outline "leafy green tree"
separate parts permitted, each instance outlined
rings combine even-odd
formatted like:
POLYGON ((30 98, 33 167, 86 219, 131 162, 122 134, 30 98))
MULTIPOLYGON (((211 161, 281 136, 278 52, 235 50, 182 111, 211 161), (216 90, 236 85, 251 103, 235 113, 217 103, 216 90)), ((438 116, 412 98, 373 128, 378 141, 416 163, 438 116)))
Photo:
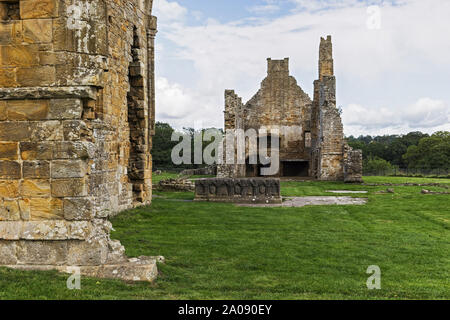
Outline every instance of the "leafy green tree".
POLYGON ((363 168, 364 172, 368 173, 372 173, 379 174, 389 173, 393 170, 393 166, 387 161, 378 157, 372 157, 366 160, 365 160, 363 164, 363 168))
POLYGON ((366 160, 377 157, 385 160, 389 162, 393 165, 398 166, 403 168, 407 166, 403 156, 407 151, 410 146, 417 145, 422 138, 429 137, 429 135, 419 132, 411 132, 405 135, 388 135, 372 137, 370 136, 360 136, 357 138, 351 136, 347 138, 349 145, 355 149, 361 149, 363 152, 363 159, 366 160))
POLYGON ((409 168, 422 169, 436 169, 438 168, 446 170, 450 170, 450 132, 446 131, 442 131, 434 134, 430 137, 421 138, 417 146, 412 145, 408 149, 406 153, 403 157, 409 168))
MULTIPOLYGON (((204 164, 194 164, 194 147, 196 143, 201 146, 202 152, 212 141, 204 141, 203 136, 206 129, 196 130, 193 128, 183 127, 182 133, 190 136, 191 146, 191 164, 173 165, 171 157, 172 150, 180 141, 171 141, 172 134, 176 130, 167 123, 157 122, 155 126, 155 135, 153 138, 153 146, 152 151, 154 168, 156 169, 160 168, 165 169, 187 169, 203 167, 206 165, 204 164)), ((222 133, 224 132, 220 129, 210 128, 218 131, 222 133)))
POLYGON ((152 156, 153 160, 154 168, 169 168, 173 166, 171 159, 171 151, 173 147, 178 143, 171 141, 172 134, 175 130, 167 123, 157 122, 155 125, 155 135, 153 138, 152 156))

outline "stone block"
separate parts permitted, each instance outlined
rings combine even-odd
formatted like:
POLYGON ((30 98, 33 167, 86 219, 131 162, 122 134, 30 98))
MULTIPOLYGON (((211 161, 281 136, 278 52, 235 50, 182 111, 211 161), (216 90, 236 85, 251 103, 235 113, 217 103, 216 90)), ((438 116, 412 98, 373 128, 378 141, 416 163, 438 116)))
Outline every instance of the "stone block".
POLYGON ((12 21, 8 22, 4 22, 0 23, 0 45, 4 45, 16 43, 21 43, 23 38, 22 37, 22 21, 12 21))
POLYGON ((56 64, 56 56, 54 52, 50 51, 40 51, 39 54, 39 62, 41 66, 47 66, 47 65, 51 66, 56 64))
POLYGON ((0 141, 29 141, 32 133, 32 129, 30 123, 24 122, 0 122, 0 141))
POLYGON ((71 222, 63 220, 58 220, 53 220, 16 221, 0 221, 0 239, 7 240, 86 240, 92 235, 92 223, 85 221, 75 221, 71 222))
POLYGON ((19 239, 30 240, 67 240, 68 238, 69 229, 67 225, 64 221, 58 220, 44 220, 40 221, 32 221, 22 222, 21 226, 21 230, 19 234, 19 239))
POLYGON ((20 182, 20 187, 19 189, 22 196, 31 198, 42 197, 50 197, 51 189, 49 180, 43 179, 25 179, 20 182))
POLYGON ((73 221, 69 222, 66 222, 69 228, 68 239, 86 240, 89 237, 93 238, 92 237, 93 230, 92 224, 91 222, 85 221, 73 221))
POLYGON ((87 195, 87 187, 86 182, 84 178, 71 178, 67 179, 53 179, 51 183, 51 193, 53 197, 82 197, 87 195))
POLYGON ((83 159, 81 160, 91 159, 94 157, 96 149, 94 144, 90 142, 84 141, 66 141, 54 143, 53 148, 53 158, 56 159, 83 159))
POLYGON ((19 181, 17 180, 0 180, 0 198, 14 199, 15 198, 19 197, 19 181))
POLYGON ((31 216, 30 200, 28 199, 23 199, 19 200, 19 206, 22 220, 30 220, 31 216))
POLYGON ((37 66, 39 63, 39 59, 38 52, 39 50, 37 45, 23 45, 10 45, 0 46, 0 66, 11 66, 26 67, 37 66))
POLYGON ((82 101, 79 99, 52 99, 50 102, 50 108, 49 119, 67 120, 74 119, 81 119, 83 108, 82 101))
POLYGON ((18 143, 14 142, 10 142, 3 143, 5 142, 0 142, 0 160, 17 160, 18 158, 18 143))
POLYGON ((127 262, 116 264, 97 266, 91 266, 93 267, 85 266, 81 267, 81 273, 86 276, 102 278, 119 279, 127 281, 144 281, 151 282, 156 279, 158 273, 157 269, 156 258, 152 257, 141 257, 129 259, 127 262))
POLYGON ((51 18, 58 17, 58 0, 20 0, 20 17, 23 19, 51 18))
POLYGON ((0 265, 13 265, 17 263, 16 248, 16 242, 14 241, 10 241, 0 240, 0 265))
POLYGON ((37 122, 32 126, 31 131, 31 136, 30 141, 59 141, 63 140, 63 127, 60 121, 40 121, 42 122, 37 122))
POLYGON ((34 19, 32 20, 23 20, 23 40, 28 43, 48 43, 52 42, 52 19, 34 19))
POLYGON ((7 20, 8 18, 8 11, 9 11, 6 3, 2 3, 2 1, 0 1, 0 20, 7 20))
MULTIPOLYGON (((34 67, 26 68, 22 67, 17 69, 16 76, 16 83, 21 86, 26 87, 30 87, 49 86, 53 85, 56 81, 55 67, 51 66, 38 66, 34 67)), ((38 53, 36 53, 36 57, 38 57, 38 53)))
POLYGON ((107 243, 93 242, 89 243, 85 241, 70 241, 68 244, 68 264, 74 266, 80 265, 84 266, 88 266, 90 265, 95 266, 103 264, 107 261, 108 253, 108 248, 107 243))
POLYGON ((22 167, 23 173, 23 178, 26 179, 43 179, 50 178, 50 163, 47 161, 23 161, 23 169, 22 167))
POLYGON ((21 236, 22 226, 23 225, 19 222, 13 221, 0 221, 0 239, 5 240, 19 240, 21 236))
POLYGON ((30 220, 59 220, 63 219, 63 202, 61 199, 53 198, 31 198, 30 201, 30 220))
POLYGON ((0 197, 0 221, 16 221, 21 219, 20 210, 19 205, 17 200, 2 200, 0 197))
POLYGON ((64 198, 64 218, 67 220, 91 220, 93 217, 93 204, 91 199, 85 198, 64 198))
POLYGON ((5 121, 7 119, 6 106, 6 101, 0 101, 0 121, 5 121))
POLYGON ((8 120, 14 121, 31 120, 29 121, 38 120, 43 120, 47 119, 49 109, 49 105, 48 100, 11 100, 7 102, 7 114, 8 120))
POLYGON ((21 177, 21 166, 19 162, 13 161, 2 161, 4 160, 0 161, 0 179, 20 179, 21 177))
POLYGON ((51 160, 53 155, 52 144, 48 142, 20 142, 20 152, 22 160, 51 160))
POLYGON ((18 85, 16 77, 16 69, 14 68, 0 68, 0 87, 4 87, 6 88, 11 87, 15 87, 18 85))
POLYGON ((63 241, 19 241, 16 250, 17 254, 17 258, 20 264, 45 265, 49 264, 56 265, 61 265, 66 263, 68 251, 67 247, 67 243, 63 241))
POLYGON ((81 178, 85 176, 87 171, 87 165, 85 161, 81 160, 52 160, 51 178, 81 178))
POLYGON ((89 130, 88 130, 85 122, 80 120, 73 120, 71 121, 63 121, 64 140, 68 141, 81 140, 83 136, 84 137, 88 135, 89 135, 89 130))

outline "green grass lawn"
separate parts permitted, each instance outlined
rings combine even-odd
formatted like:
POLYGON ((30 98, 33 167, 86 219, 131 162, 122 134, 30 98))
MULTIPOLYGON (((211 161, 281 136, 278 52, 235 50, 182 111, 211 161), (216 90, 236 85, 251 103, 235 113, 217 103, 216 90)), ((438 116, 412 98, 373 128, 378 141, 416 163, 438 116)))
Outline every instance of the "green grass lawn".
MULTIPOLYGON (((373 186, 351 185, 335 182, 282 182, 283 196, 330 195, 326 190, 368 190, 368 194, 350 196, 368 197, 368 204, 363 206, 320 206, 297 208, 257 208, 239 207, 229 204, 191 202, 193 193, 158 193, 151 207, 144 207, 125 212, 113 219, 114 231, 113 237, 122 241, 129 256, 150 255, 162 255, 166 257, 166 264, 159 265, 160 275, 155 283, 128 283, 112 280, 82 278, 82 290, 66 290, 67 276, 53 272, 23 272, 0 268, 0 299, 312 299, 450 299, 450 195, 422 195, 420 186, 393 186, 395 193, 381 193, 387 186, 373 186), (368 290, 366 268, 371 265, 378 265, 381 269, 381 290, 368 290)), ((438 182, 445 186, 425 188, 436 191, 449 191, 450 179, 399 178, 367 177, 367 183, 427 183, 438 182)))

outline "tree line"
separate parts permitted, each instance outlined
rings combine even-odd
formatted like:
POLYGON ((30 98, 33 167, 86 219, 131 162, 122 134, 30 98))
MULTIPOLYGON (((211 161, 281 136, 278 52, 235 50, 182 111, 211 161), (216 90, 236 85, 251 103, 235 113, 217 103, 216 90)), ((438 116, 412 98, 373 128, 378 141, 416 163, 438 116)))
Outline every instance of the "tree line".
MULTIPOLYGON (((406 169, 427 170, 440 169, 444 171, 450 169, 450 131, 444 131, 437 132, 431 135, 417 131, 403 135, 363 136, 356 137, 352 136, 347 137, 348 144, 355 149, 361 149, 363 153, 364 168, 365 172, 376 171, 389 170, 393 168, 406 169)), ((178 143, 178 141, 171 141, 172 133, 176 130, 167 123, 156 122, 156 132, 153 138, 153 147, 152 152, 154 168, 159 169, 166 169, 175 167, 171 159, 171 154, 172 150, 178 143)), ((183 128, 183 133, 193 136, 192 143, 194 143, 195 130, 192 128, 183 128)), ((179 169, 187 169, 201 167, 202 165, 191 164, 176 166, 179 169)), ((203 142, 205 148, 209 142, 203 142)), ((192 146, 192 153, 194 149, 192 146)))
MULTIPOLYGON (((189 164, 173 165, 171 157, 172 150, 180 141, 171 141, 172 135, 175 129, 170 126, 170 124, 161 122, 157 122, 155 125, 155 136, 153 137, 152 156, 154 169, 166 170, 170 169, 171 170, 175 169, 179 170, 186 169, 194 169, 206 166, 203 164, 189 164)), ((202 151, 211 142, 203 141, 202 136, 198 134, 194 128, 184 127, 181 133, 191 136, 191 159, 194 159, 194 145, 200 138, 202 146, 202 151)), ((222 129, 215 129, 221 132, 223 132, 222 129)), ((205 128, 200 131, 208 130, 205 128)))
POLYGON ((431 135, 417 131, 404 135, 364 136, 355 137, 351 136, 347 138, 349 145, 355 149, 361 149, 363 153, 364 167, 365 171, 377 171, 395 168, 424 171, 437 170, 447 171, 450 170, 450 131, 444 131, 437 132, 431 135))

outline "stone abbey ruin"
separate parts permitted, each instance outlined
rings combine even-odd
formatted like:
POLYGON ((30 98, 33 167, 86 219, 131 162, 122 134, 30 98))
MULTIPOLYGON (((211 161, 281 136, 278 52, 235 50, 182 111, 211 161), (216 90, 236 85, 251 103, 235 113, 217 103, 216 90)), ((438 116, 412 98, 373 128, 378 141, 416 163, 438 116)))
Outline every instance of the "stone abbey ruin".
MULTIPOLYGON (((336 80, 334 74, 331 35, 325 39, 321 38, 319 54, 319 79, 314 82, 314 92, 313 101, 297 84, 296 79, 289 74, 289 59, 279 60, 268 59, 268 75, 262 82, 260 90, 244 105, 232 89, 225 92, 225 129, 232 132, 237 129, 247 130, 253 129, 258 133, 263 126, 268 133, 274 127, 279 128, 278 142, 279 146, 279 170, 275 176, 283 177, 308 177, 320 180, 343 180, 347 182, 362 182, 362 153, 358 150, 352 150, 345 141, 342 122, 339 110, 336 106, 336 80)), ((218 166, 218 177, 260 177, 263 164, 250 162, 252 149, 259 153, 259 141, 247 141, 246 148, 246 164, 226 164, 218 166), (252 143, 257 145, 251 149, 252 143)), ((263 138, 267 139, 267 154, 270 154, 270 143, 274 137, 262 136, 260 133, 258 139, 263 138)), ((237 153, 237 142, 233 144, 237 153)))
MULTIPOLYGON (((154 42, 156 31, 156 17, 152 16, 152 0, 0 0, 0 265, 14 268, 67 271, 67 266, 78 266, 83 275, 150 281, 157 277, 156 257, 127 258, 121 242, 110 239, 111 224, 108 218, 123 210, 150 203, 152 196, 152 164, 151 153, 155 119, 154 42)), ((350 149, 345 143, 340 115, 336 107, 331 42, 329 38, 321 41, 319 74, 312 102, 289 74, 288 60, 277 61, 268 59, 269 73, 260 90, 245 106, 233 91, 226 91, 225 129, 231 129, 278 125, 288 129, 280 137, 281 143, 279 176, 307 176, 325 180, 359 181, 361 177, 361 153, 350 149)), ((258 165, 225 165, 218 168, 219 177, 231 177, 217 184, 206 182, 196 190, 199 196, 208 199, 214 194, 220 200, 229 195, 227 190, 232 187, 237 196, 252 189, 263 202, 281 202, 279 180, 273 179, 244 181, 235 178, 258 176, 258 165)))
POLYGON ((0 265, 26 269, 63 269, 67 266, 80 266, 81 274, 121 278, 129 280, 151 280, 157 275, 155 258, 128 259, 120 242, 111 240, 109 236, 111 225, 107 218, 122 210, 151 202, 151 178, 152 164, 150 152, 155 118, 154 67, 154 39, 156 32, 156 19, 152 14, 152 0, 19 0, 0 0, 0 265))

